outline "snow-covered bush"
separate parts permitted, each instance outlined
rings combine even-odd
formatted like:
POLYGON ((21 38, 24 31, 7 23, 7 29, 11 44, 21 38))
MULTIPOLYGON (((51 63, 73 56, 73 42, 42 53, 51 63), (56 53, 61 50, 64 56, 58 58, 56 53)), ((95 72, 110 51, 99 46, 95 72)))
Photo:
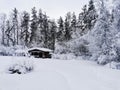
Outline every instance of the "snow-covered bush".
POLYGON ((54 59, 67 60, 71 60, 76 59, 76 56, 72 53, 68 53, 70 54, 53 54, 52 57, 54 59))
POLYGON ((17 63, 19 62, 13 64, 9 67, 7 71, 9 72, 7 73, 13 74, 17 73, 18 74, 25 74, 30 72, 33 71, 34 67, 32 63, 31 62, 27 60, 28 61, 24 61, 20 63, 21 62, 17 63))
POLYGON ((118 57, 117 53, 115 52, 117 51, 112 50, 110 51, 109 52, 109 53, 105 55, 106 54, 100 54, 97 60, 97 63, 103 65, 108 64, 106 63, 111 63, 113 61, 117 61, 118 57))
POLYGON ((17 53, 15 52, 21 50, 22 51, 23 50, 24 51, 28 48, 18 45, 15 46, 8 47, 4 46, 0 46, 0 56, 13 56, 17 53))
POLYGON ((119 69, 120 71, 120 63, 113 61, 112 62, 107 64, 106 66, 113 69, 119 69))
POLYGON ((0 56, 12 56, 13 50, 12 51, 9 47, 1 46, 0 49, 0 56), (11 52, 11 53, 10 54, 10 52, 11 52))
POLYGON ((116 34, 113 41, 114 41, 113 46, 114 46, 114 50, 116 54, 116 59, 113 61, 120 62, 120 32, 117 34, 116 34))
POLYGON ((59 43, 57 43, 56 46, 55 53, 52 57, 55 59, 59 59, 66 60, 77 59, 75 58, 79 59, 84 58, 84 60, 89 58, 91 56, 91 52, 89 50, 88 44, 89 44, 87 40, 84 39, 86 38, 81 37, 80 38, 74 39, 64 43, 65 42, 59 43))
POLYGON ((108 57, 105 55, 100 55, 98 58, 97 63, 103 65, 107 64, 109 61, 108 57))
POLYGON ((80 46, 74 46, 73 53, 77 56, 85 56, 89 55, 89 51, 87 46, 83 44, 78 45, 80 46))
POLYGON ((28 57, 29 55, 28 50, 24 49, 20 49, 19 51, 19 49, 15 51, 15 56, 23 56, 26 57, 24 56, 28 57))
POLYGON ((55 53, 58 54, 68 54, 72 53, 76 56, 89 56, 90 54, 89 49, 87 45, 88 45, 88 43, 85 39, 81 38, 77 38, 79 39, 75 39, 68 42, 62 43, 58 43, 56 46, 55 53))
POLYGON ((69 43, 71 42, 62 42, 60 43, 56 43, 55 48, 56 46, 54 53, 57 54, 66 54, 71 53, 71 45, 69 43))

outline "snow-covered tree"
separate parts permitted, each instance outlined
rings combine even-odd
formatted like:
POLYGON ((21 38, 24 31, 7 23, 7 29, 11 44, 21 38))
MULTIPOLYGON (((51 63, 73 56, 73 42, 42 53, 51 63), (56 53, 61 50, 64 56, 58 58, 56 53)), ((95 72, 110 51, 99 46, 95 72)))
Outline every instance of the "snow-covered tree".
POLYGON ((115 0, 114 5, 113 14, 114 20, 113 25, 114 23, 115 30, 117 30, 117 32, 120 32, 120 4, 119 0, 115 0))
POLYGON ((109 14, 110 16, 109 12, 106 7, 104 0, 101 0, 99 1, 100 7, 99 6, 100 13, 94 28, 91 33, 92 33, 91 35, 93 36, 94 40, 95 41, 91 43, 94 44, 90 47, 92 48, 91 50, 95 56, 94 60, 98 60, 98 63, 103 64, 105 64, 111 61, 111 58, 109 57, 111 53, 112 49, 112 41, 111 41, 113 37, 113 30, 111 28, 109 20, 109 14))
POLYGON ((77 23, 77 19, 74 11, 72 15, 71 25, 72 37, 73 38, 75 38, 78 32, 76 30, 77 23))
POLYGON ((87 24, 86 28, 90 30, 94 27, 96 20, 98 16, 96 10, 94 3, 94 2, 95 1, 91 0, 89 2, 87 14, 87 18, 86 23, 87 23, 86 26, 87 24))
POLYGON ((6 45, 9 46, 13 45, 14 42, 12 36, 13 33, 11 33, 12 31, 13 26, 11 24, 10 20, 7 20, 6 23, 6 28, 5 32, 6 36, 6 43, 7 41, 6 45))
POLYGON ((22 43, 24 46, 28 46, 29 42, 30 33, 29 30, 29 23, 30 17, 28 13, 29 12, 24 11, 23 14, 21 24, 21 31, 20 38, 22 42, 22 43))
POLYGON ((37 18, 38 20, 37 16, 37 12, 35 7, 33 7, 32 10, 32 16, 30 28, 31 32, 30 41, 31 46, 34 46, 35 45, 37 41, 36 36, 37 36, 38 22, 37 18))
POLYGON ((45 13, 43 16, 43 28, 41 32, 43 36, 43 40, 42 38, 43 42, 43 47, 48 48, 49 46, 48 47, 48 42, 49 36, 48 38, 49 34, 48 31, 49 33, 49 22, 48 17, 45 13))
POLYGON ((2 37, 1 44, 4 45, 5 45, 5 31, 6 27, 5 29, 6 25, 5 22, 6 24, 6 15, 4 14, 2 14, 0 18, 1 20, 0 26, 2 33, 2 37))
POLYGON ((43 46, 43 37, 45 36, 42 35, 43 27, 43 23, 44 15, 41 9, 40 8, 38 15, 38 27, 37 36, 38 34, 37 39, 37 44, 39 44, 39 46, 43 46))
POLYGON ((87 15, 87 5, 84 5, 82 9, 82 12, 79 14, 77 26, 78 28, 79 31, 80 29, 80 35, 84 35, 86 27, 86 23, 87 15))
POLYGON ((64 24, 65 29, 64 38, 65 41, 68 41, 72 38, 71 33, 71 13, 69 13, 71 12, 67 13, 64 24))
POLYGON ((62 17, 61 16, 58 20, 58 27, 57 36, 56 37, 58 42, 59 42, 63 41, 64 35, 64 22, 62 17))
POLYGON ((120 62, 120 45, 119 47, 120 41, 120 4, 119 0, 114 0, 114 6, 112 14, 113 14, 112 22, 113 24, 112 23, 113 28, 112 28, 114 31, 113 46, 113 48, 116 54, 116 59, 114 61, 120 62))
POLYGON ((55 44, 56 38, 55 40, 56 36, 56 31, 57 27, 55 22, 56 21, 52 20, 51 19, 50 24, 49 37, 48 39, 49 43, 48 41, 49 45, 48 46, 50 47, 47 47, 53 50, 55 50, 55 44))
POLYGON ((74 30, 76 29, 76 24, 77 22, 75 12, 73 12, 72 17, 71 23, 71 27, 75 29, 74 30))
POLYGON ((13 35, 13 46, 16 45, 18 45, 19 41, 19 33, 18 20, 18 10, 15 8, 14 8, 12 16, 12 22, 13 28, 12 29, 13 33, 12 31, 13 35))

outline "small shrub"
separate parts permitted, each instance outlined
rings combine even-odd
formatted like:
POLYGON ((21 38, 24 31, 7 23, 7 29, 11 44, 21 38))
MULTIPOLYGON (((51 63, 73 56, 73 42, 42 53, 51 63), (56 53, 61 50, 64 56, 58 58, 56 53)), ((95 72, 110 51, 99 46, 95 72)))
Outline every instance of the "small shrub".
POLYGON ((16 74, 14 73, 19 74, 25 74, 30 72, 34 70, 32 69, 34 69, 32 64, 29 64, 25 62, 24 63, 20 63, 16 64, 18 63, 14 64, 8 68, 8 73, 12 74, 16 74))
POLYGON ((107 64, 110 68, 120 70, 120 61, 119 63, 114 61, 111 62, 107 64))

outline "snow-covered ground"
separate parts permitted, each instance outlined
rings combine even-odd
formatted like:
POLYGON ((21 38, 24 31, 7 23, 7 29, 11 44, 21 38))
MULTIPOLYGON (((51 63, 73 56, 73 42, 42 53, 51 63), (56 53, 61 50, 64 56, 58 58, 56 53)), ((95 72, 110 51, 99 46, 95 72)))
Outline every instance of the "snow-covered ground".
POLYGON ((98 65, 94 62, 82 60, 56 60, 44 59, 40 59, 17 57, 0 57, 0 90, 120 90, 120 71, 118 70, 112 69, 98 65), (22 75, 16 74, 8 74, 7 72, 7 68, 13 63, 20 62, 18 63, 25 61, 25 60, 29 61, 34 64, 34 69, 32 72, 25 74, 20 74, 22 75))

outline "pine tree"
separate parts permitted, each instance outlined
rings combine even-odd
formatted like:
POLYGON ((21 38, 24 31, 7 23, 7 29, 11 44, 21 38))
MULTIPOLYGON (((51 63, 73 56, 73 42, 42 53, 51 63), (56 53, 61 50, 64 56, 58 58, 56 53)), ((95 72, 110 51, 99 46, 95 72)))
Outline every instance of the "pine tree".
POLYGON ((57 36, 56 37, 58 42, 59 42, 63 41, 64 35, 64 22, 61 16, 58 21, 58 27, 57 36))
POLYGON ((71 25, 72 38, 76 37, 76 36, 78 32, 76 31, 77 21, 75 13, 73 12, 72 16, 71 25))
POLYGON ((110 15, 108 10, 107 9, 105 4, 103 0, 98 1, 100 2, 100 9, 99 7, 100 13, 94 28, 92 32, 92 36, 93 36, 95 40, 93 46, 93 47, 97 47, 95 48, 92 50, 93 52, 94 50, 95 49, 95 52, 92 54, 95 54, 99 64, 103 64, 103 65, 111 61, 112 60, 108 57, 110 57, 110 53, 112 49, 112 44, 111 46, 112 42, 111 41, 113 37, 113 32, 110 25, 109 18, 108 16, 110 15))
POLYGON ((49 36, 48 38, 49 34, 48 36, 49 28, 49 23, 47 15, 45 14, 43 17, 43 30, 41 32, 43 36, 43 47, 48 48, 49 46, 48 47, 48 42, 49 36))
POLYGON ((71 29, 69 19, 66 15, 65 23, 64 21, 65 29, 64 40, 67 41, 68 41, 72 38, 71 35, 71 29))
POLYGON ((5 32, 6 36, 8 43, 7 41, 7 46, 12 46, 10 45, 14 46, 14 41, 13 34, 14 36, 13 29, 14 27, 11 21, 9 20, 7 20, 6 23, 6 28, 5 32))
POLYGON ((43 18, 43 14, 41 9, 39 10, 38 19, 39 27, 42 28, 43 18))
POLYGON ((10 39, 11 41, 10 33, 11 29, 10 22, 8 19, 6 22, 6 31, 5 32, 6 36, 6 40, 7 44, 5 45, 10 46, 10 39))
POLYGON ((83 11, 79 14, 78 23, 77 27, 78 25, 78 29, 79 27, 81 31, 80 34, 82 35, 86 34, 88 31, 92 30, 96 22, 98 16, 96 10, 93 0, 90 0, 89 3, 88 8, 87 10, 87 5, 84 5, 83 10, 82 8, 83 11))
POLYGON ((116 28, 113 28, 119 32, 120 32, 120 4, 119 0, 115 0, 115 5, 113 6, 115 6, 113 10, 114 14, 113 15, 114 21, 113 24, 114 22, 114 27, 116 28))
POLYGON ((87 25, 86 26, 87 22, 87 5, 84 5, 84 6, 81 13, 79 15, 78 19, 77 28, 81 29, 80 30, 80 35, 83 35, 85 32, 87 25))
POLYGON ((114 34, 113 40, 111 41, 113 41, 112 46, 113 44, 113 48, 116 54, 116 59, 115 57, 114 61, 119 62, 120 62, 120 49, 119 45, 120 39, 120 4, 119 0, 115 0, 114 3, 114 7, 112 11, 112 19, 111 17, 112 29, 114 30, 113 34, 114 34))
POLYGON ((2 32, 2 40, 1 44, 4 45, 5 45, 5 29, 6 25, 5 27, 6 19, 6 15, 4 13, 0 18, 1 19, 1 23, 0 27, 2 32))
POLYGON ((44 16, 41 9, 39 10, 38 19, 38 24, 37 37, 37 45, 40 47, 44 46, 43 45, 43 36, 42 32, 44 28, 43 27, 43 16, 44 16))
POLYGON ((37 16, 37 12, 35 7, 33 7, 32 10, 32 18, 30 28, 31 32, 30 41, 31 46, 32 46, 34 45, 34 47, 37 41, 36 37, 37 35, 38 23, 37 18, 38 20, 37 16))
POLYGON ((28 12, 24 11, 23 14, 21 24, 21 39, 23 43, 24 46, 28 46, 29 42, 30 33, 29 30, 29 24, 30 16, 28 12))
POLYGON ((96 10, 93 0, 90 0, 89 2, 87 14, 87 19, 86 24, 87 22, 86 26, 87 24, 86 28, 90 30, 93 28, 96 22, 98 16, 96 10))
POLYGON ((71 23, 71 27, 76 28, 76 24, 77 22, 75 12, 73 12, 72 17, 71 23))
POLYGON ((49 38, 48 42, 49 40, 49 48, 53 50, 55 50, 55 45, 56 33, 57 26, 54 20, 53 20, 51 21, 50 22, 50 27, 49 38))
POLYGON ((15 8, 14 8, 12 16, 12 32, 10 33, 13 33, 13 46, 18 45, 19 41, 19 33, 18 20, 18 10, 15 8))
POLYGON ((110 19, 111 25, 113 24, 114 20, 114 9, 113 9, 110 15, 110 19))

